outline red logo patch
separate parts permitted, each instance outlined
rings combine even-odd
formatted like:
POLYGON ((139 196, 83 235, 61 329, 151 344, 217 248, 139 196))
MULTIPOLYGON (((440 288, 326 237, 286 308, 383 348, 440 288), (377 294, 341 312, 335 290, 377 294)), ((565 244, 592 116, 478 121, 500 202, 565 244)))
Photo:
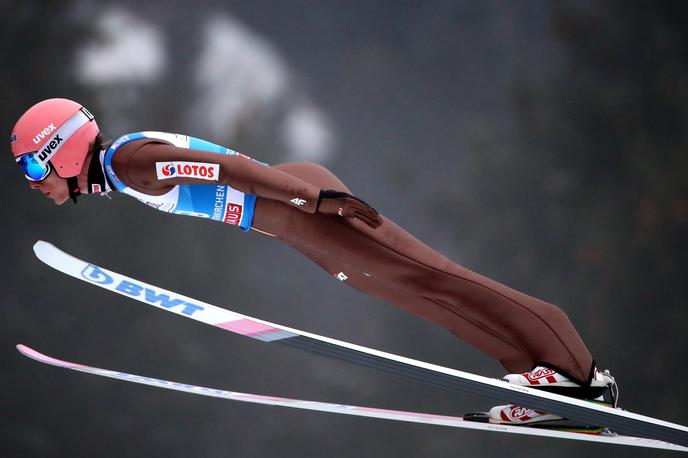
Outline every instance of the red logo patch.
POLYGON ((548 368, 544 368, 533 372, 524 374, 524 376, 530 383, 535 384, 540 384, 540 380, 545 379, 551 383, 555 383, 556 379, 553 377, 556 375, 556 371, 548 368))
POLYGON ((223 220, 223 222, 228 223, 234 225, 238 225, 240 222, 243 210, 242 206, 238 204, 228 204, 226 210, 223 220))
POLYGON ((502 411, 500 416, 506 421, 512 421, 514 420, 525 421, 529 420, 538 415, 544 414, 544 412, 539 411, 518 406, 511 406, 507 415, 502 411))
POLYGON ((170 176, 174 174, 175 173, 175 169, 173 165, 171 163, 167 163, 162 167, 161 171, 164 176, 170 176))

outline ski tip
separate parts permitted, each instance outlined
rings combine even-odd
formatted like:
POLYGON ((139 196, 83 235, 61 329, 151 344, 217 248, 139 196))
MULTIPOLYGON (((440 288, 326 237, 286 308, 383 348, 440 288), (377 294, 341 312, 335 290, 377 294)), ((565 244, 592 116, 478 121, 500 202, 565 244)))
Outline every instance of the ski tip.
POLYGON ((41 353, 25 345, 21 344, 17 344, 16 347, 19 352, 23 355, 30 358, 43 363, 55 365, 60 366, 66 366, 68 367, 77 365, 48 356, 41 353))
POLYGON ((27 346, 23 344, 17 344, 16 347, 19 352, 23 355, 30 358, 38 360, 43 356, 43 357, 46 355, 43 355, 27 346))
POLYGON ((53 245, 48 242, 41 240, 39 240, 34 243, 33 248, 34 252, 38 257, 42 251, 46 249, 51 247, 54 248, 54 245, 53 245))
POLYGON ((38 352, 23 344, 17 344, 16 347, 19 352, 23 355, 34 359, 41 359, 39 358, 44 357, 46 356, 38 352))
POLYGON ((59 262, 58 260, 60 256, 66 254, 60 250, 53 244, 42 240, 39 240, 34 243, 33 248, 34 253, 38 259, 52 267, 56 267, 59 262))

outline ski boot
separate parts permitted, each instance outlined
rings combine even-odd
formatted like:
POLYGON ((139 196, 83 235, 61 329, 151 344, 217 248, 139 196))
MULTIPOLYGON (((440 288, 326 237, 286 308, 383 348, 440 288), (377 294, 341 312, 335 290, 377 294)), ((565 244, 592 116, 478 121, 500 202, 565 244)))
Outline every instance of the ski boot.
MULTIPOLYGON (((538 366, 531 371, 518 374, 509 374, 502 378, 510 383, 586 400, 612 407, 617 407, 619 391, 615 380, 608 371, 600 371, 595 367, 593 378, 589 386, 582 386, 572 381, 565 376, 550 368, 538 366)), ((471 413, 464 417, 468 420, 513 425, 523 425, 543 427, 574 431, 597 433, 604 429, 597 426, 572 424, 566 419, 550 413, 511 404, 492 407, 488 412, 471 413)))

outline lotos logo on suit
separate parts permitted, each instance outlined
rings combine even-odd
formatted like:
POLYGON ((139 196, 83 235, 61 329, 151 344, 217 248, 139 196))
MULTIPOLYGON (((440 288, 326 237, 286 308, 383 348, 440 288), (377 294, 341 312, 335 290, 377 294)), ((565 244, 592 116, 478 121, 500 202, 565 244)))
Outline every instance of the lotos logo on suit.
POLYGON ((173 164, 172 163, 168 163, 163 166, 161 171, 164 177, 169 177, 175 174, 176 169, 175 169, 173 164))
POLYGON ((156 171, 158 180, 173 178, 188 178, 212 181, 217 181, 219 177, 220 168, 219 164, 194 162, 170 161, 172 162, 156 162, 156 171))

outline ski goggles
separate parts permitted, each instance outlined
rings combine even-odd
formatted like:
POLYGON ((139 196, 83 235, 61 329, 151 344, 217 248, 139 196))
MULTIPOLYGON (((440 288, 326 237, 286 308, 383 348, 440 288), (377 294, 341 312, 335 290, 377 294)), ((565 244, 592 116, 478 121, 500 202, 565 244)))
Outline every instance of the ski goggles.
POLYGON ((28 181, 42 181, 49 175, 53 167, 49 163, 50 159, 56 154, 69 139, 73 135, 83 126, 94 119, 92 114, 82 107, 56 130, 52 137, 46 141, 40 150, 26 153, 16 158, 16 160, 28 181))
POLYGON ((27 180, 36 182, 46 179, 52 170, 49 162, 42 164, 36 156, 37 152, 31 152, 18 157, 16 160, 23 172, 27 180))

